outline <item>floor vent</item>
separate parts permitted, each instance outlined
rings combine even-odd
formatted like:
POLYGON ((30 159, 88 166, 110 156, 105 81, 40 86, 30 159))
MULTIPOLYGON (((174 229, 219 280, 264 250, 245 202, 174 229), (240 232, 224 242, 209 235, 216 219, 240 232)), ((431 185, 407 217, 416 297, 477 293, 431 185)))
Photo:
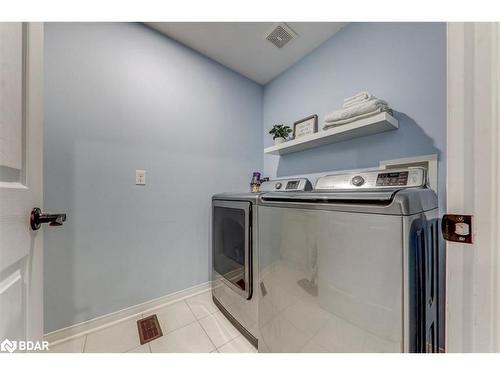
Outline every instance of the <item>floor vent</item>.
POLYGON ((162 331, 157 318, 156 314, 137 321, 138 328, 141 345, 145 344, 162 336, 162 331))

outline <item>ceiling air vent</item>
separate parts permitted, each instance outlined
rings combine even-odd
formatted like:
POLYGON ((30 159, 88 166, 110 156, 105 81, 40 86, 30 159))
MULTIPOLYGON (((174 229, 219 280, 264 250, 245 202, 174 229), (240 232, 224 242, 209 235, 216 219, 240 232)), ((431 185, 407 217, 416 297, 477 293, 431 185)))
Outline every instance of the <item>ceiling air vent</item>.
POLYGON ((284 23, 280 23, 275 25, 271 31, 266 34, 265 38, 277 47, 281 48, 286 45, 286 44, 297 36, 297 35, 289 26, 284 23))

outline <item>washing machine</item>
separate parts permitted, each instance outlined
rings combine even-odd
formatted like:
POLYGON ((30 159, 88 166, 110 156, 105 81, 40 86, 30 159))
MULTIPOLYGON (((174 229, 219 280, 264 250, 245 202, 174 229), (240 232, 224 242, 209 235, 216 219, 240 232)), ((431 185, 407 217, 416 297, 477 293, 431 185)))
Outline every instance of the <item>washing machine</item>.
POLYGON ((256 197, 258 245, 258 277, 249 293, 257 303, 257 326, 255 334, 259 339, 259 352, 437 352, 440 321, 437 313, 438 299, 438 251, 440 244, 438 217, 438 202, 435 192, 427 187, 425 170, 421 168, 345 173, 318 178, 313 191, 270 191, 256 197))
POLYGON ((257 284, 258 254, 258 211, 259 197, 266 192, 278 192, 289 193, 312 190, 311 183, 304 177, 264 182, 261 186, 261 193, 225 193, 214 195, 212 199, 212 294, 214 303, 227 318, 257 349, 258 345, 258 309, 255 288, 257 284))

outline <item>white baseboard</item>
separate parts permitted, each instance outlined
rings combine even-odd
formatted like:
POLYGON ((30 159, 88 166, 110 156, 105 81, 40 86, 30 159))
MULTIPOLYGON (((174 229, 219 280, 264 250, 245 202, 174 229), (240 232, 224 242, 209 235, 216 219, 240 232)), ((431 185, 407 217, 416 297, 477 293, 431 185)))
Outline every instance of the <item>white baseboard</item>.
POLYGON ((50 345, 55 345, 74 338, 94 332, 120 322, 137 316, 178 301, 210 290, 210 282, 206 282, 183 290, 136 305, 105 315, 80 323, 51 332, 44 335, 44 339, 50 343, 50 345))

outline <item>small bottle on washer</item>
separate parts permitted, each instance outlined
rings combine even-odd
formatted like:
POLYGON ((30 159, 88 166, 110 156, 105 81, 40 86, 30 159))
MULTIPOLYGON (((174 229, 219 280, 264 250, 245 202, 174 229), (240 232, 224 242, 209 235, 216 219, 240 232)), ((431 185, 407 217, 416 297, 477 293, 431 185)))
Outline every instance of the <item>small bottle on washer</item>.
POLYGON ((252 193, 258 193, 260 190, 260 185, 264 182, 270 181, 268 177, 261 178, 260 176, 261 176, 260 172, 253 172, 253 174, 252 179, 250 184, 252 193))
POLYGON ((260 188, 260 182, 261 184, 260 177, 260 173, 258 172, 253 172, 253 174, 252 179, 250 185, 252 194, 253 193, 255 193, 259 192, 260 188))

